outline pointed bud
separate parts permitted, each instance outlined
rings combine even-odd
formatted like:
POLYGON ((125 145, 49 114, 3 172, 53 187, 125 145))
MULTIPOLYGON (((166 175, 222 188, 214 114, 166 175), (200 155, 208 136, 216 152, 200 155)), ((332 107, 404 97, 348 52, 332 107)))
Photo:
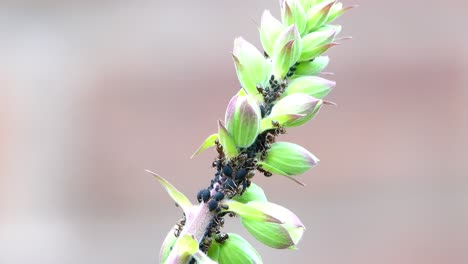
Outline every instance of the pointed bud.
POLYGON ((177 225, 175 225, 169 232, 165 238, 160 250, 159 261, 159 263, 164 263, 171 251, 171 250, 175 243, 177 239, 177 238, 174 234, 175 231, 177 227, 177 225))
POLYGON ((326 23, 330 23, 332 22, 339 17, 349 10, 358 6, 353 6, 343 7, 343 4, 341 3, 336 3, 331 9, 328 17, 326 23))
POLYGON ((251 201, 260 201, 264 202, 268 200, 267 199, 263 189, 254 183, 251 183, 251 184, 244 193, 239 196, 237 196, 233 197, 233 201, 234 200, 241 203, 247 203, 251 201))
POLYGON ((286 127, 292 127, 299 126, 306 123, 314 117, 318 111, 318 107, 322 106, 322 100, 315 98, 305 94, 299 93, 295 93, 290 95, 286 96, 278 101, 273 107, 270 114, 267 118, 273 120, 280 122, 280 125, 286 127), (283 122, 278 121, 277 117, 285 116, 286 115, 303 115, 303 117, 296 119, 292 119, 291 121, 283 122))
POLYGON ((298 93, 306 94, 315 98, 322 99, 329 93, 336 83, 332 81, 319 77, 315 76, 308 76, 306 77, 302 77, 296 78, 291 81, 283 94, 285 96, 298 93))
POLYGON ((280 175, 289 176, 298 175, 304 173, 311 168, 317 165, 320 160, 303 147, 296 144, 285 142, 276 142, 271 145, 270 149, 267 150, 267 154, 265 160, 258 163, 261 167, 271 173, 280 175))
POLYGON ((318 28, 325 24, 329 16, 330 11, 334 4, 335 4, 336 0, 326 0, 311 7, 308 11, 306 15, 307 24, 305 32, 312 32, 316 30, 318 28))
POLYGON ((165 179, 157 174, 148 170, 145 171, 151 174, 158 180, 168 193, 175 202, 183 209, 184 213, 188 216, 191 214, 191 210, 193 206, 189 199, 182 193, 178 190, 171 184, 165 179))
POLYGON ((263 48, 268 55, 271 56, 273 55, 274 45, 277 39, 280 34, 285 28, 285 27, 280 21, 273 17, 269 10, 265 10, 262 16, 261 21, 260 30, 259 28, 260 33, 260 37, 263 48))
POLYGON ((300 35, 295 25, 292 25, 284 30, 279 36, 275 43, 273 55, 273 73, 277 79, 283 79, 291 67, 296 63, 300 56, 302 51, 302 44, 300 35))
POLYGON ((306 18, 306 14, 301 4, 298 0, 280 0, 281 13, 281 17, 284 25, 288 26, 292 25, 296 25, 298 30, 301 35, 305 31, 307 23, 306 18))
POLYGON ((318 57, 317 57, 311 61, 304 61, 300 63, 296 67, 295 65, 296 69, 294 72, 294 76, 307 76, 316 75, 318 74, 328 66, 330 60, 328 56, 320 56, 318 57))
POLYGON ((258 209, 268 213, 274 215, 282 220, 282 223, 260 222, 241 218, 241 222, 251 235, 264 244, 273 248, 282 249, 289 248, 294 249, 301 239, 305 229, 304 226, 297 216, 289 210, 279 205, 268 202, 250 202, 248 204, 258 209))
POLYGON ((303 48, 300 57, 300 61, 305 61, 313 59, 320 55, 333 46, 337 44, 332 42, 341 29, 341 27, 331 26, 327 26, 320 30, 311 33, 305 36, 302 40, 302 44, 303 48))
POLYGON ((271 222, 280 223, 281 221, 251 206, 233 200, 229 200, 223 203, 224 204, 229 208, 224 211, 234 212, 239 216, 243 218, 248 219, 255 221, 264 221, 271 222))
POLYGON ((238 151, 234 139, 230 134, 228 131, 221 122, 222 121, 218 121, 218 133, 220 142, 223 148, 224 154, 230 159, 235 157, 238 155, 238 151))
POLYGON ((258 105, 253 98, 242 89, 229 101, 229 103, 225 115, 225 121, 227 129, 234 139, 235 142, 238 147, 249 147, 255 140, 259 132, 261 116, 260 109, 258 105))
POLYGON ((190 157, 191 159, 205 150, 213 146, 215 146, 215 143, 218 138, 218 134, 213 134, 209 136, 208 136, 202 144, 192 156, 190 157))
POLYGON ((259 264, 263 263, 261 258, 259 254, 245 239, 238 235, 233 233, 228 233, 229 238, 222 244, 220 244, 220 249, 218 262, 224 264, 233 264, 246 263, 259 264))
POLYGON ((257 86, 265 87, 268 83, 268 81, 271 75, 272 67, 270 59, 265 59, 262 53, 254 46, 241 37, 235 39, 234 44, 233 54, 232 54, 235 65, 238 78, 243 88, 250 94, 254 96, 258 100, 263 100, 257 89, 257 86))

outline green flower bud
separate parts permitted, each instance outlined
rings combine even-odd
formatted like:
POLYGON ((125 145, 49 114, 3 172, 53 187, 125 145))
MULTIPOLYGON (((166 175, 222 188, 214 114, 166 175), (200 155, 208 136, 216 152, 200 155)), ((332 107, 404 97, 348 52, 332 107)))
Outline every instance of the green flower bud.
POLYGON ((293 79, 289 84, 286 90, 283 94, 283 96, 299 93, 306 94, 315 98, 322 99, 329 93, 336 83, 332 81, 319 77, 315 76, 309 76, 305 77, 301 77, 293 79))
POLYGON ((295 24, 299 32, 299 33, 303 34, 306 28, 307 23, 306 18, 306 14, 301 4, 298 0, 280 0, 281 13, 281 17, 284 25, 289 26, 295 24))
POLYGON ((306 32, 311 32, 315 30, 325 24, 329 16, 330 11, 334 4, 335 4, 336 0, 326 0, 311 7, 308 11, 306 15, 307 24, 306 28, 306 32))
POLYGON ((247 203, 251 201, 263 201, 263 202, 267 201, 267 199, 263 189, 254 183, 251 183, 251 184, 244 193, 238 196, 233 197, 233 201, 234 200, 241 203, 247 203))
POLYGON ((227 108, 225 116, 225 121, 227 129, 234 139, 235 142, 238 147, 249 147, 255 140, 259 132, 260 126, 261 115, 259 106, 251 96, 245 93, 245 92, 242 88, 230 101, 227 108))
POLYGON ((261 21, 260 30, 259 28, 260 33, 260 37, 263 48, 268 55, 273 55, 274 45, 277 39, 280 34, 285 28, 285 27, 280 21, 273 17, 269 10, 265 10, 262 16, 261 21))
POLYGON ((274 174, 282 175, 287 176, 299 175, 304 173, 311 168, 317 165, 320 160, 303 147, 296 144, 285 142, 275 142, 271 146, 267 151, 266 159, 258 163, 262 168, 274 174))
POLYGON ((294 76, 307 76, 316 75, 320 73, 321 71, 327 67, 330 60, 328 56, 320 56, 318 57, 317 57, 311 61, 307 61, 301 62, 296 66, 295 65, 296 69, 294 73, 294 76))
POLYGON ((281 79, 285 77, 291 66, 295 64, 301 55, 302 49, 302 43, 300 35, 295 25, 292 25, 284 30, 278 37, 275 43, 273 55, 273 73, 277 79, 281 79))
POLYGON ((224 264, 232 264, 247 263, 258 264, 263 263, 259 253, 255 250, 253 246, 248 243, 245 239, 238 235, 233 233, 228 233, 229 237, 224 243, 220 245, 219 257, 218 262, 224 264))
POLYGON ((315 58, 323 53, 331 47, 337 45, 337 43, 332 43, 332 42, 341 29, 340 27, 332 26, 327 26, 322 29, 311 33, 305 36, 302 40, 302 44, 303 48, 300 57, 300 61, 305 61, 310 60, 315 58))
POLYGON ((241 37, 235 39, 234 44, 233 54, 232 54, 235 65, 238 78, 242 86, 247 92, 255 97, 259 101, 263 100, 262 95, 257 91, 257 86, 265 87, 266 86, 271 75, 272 67, 270 59, 265 59, 262 53, 254 46, 241 37))
POLYGON ((273 215, 281 219, 282 223, 277 223, 253 221, 248 219, 241 218, 241 222, 251 235, 264 244, 273 248, 282 249, 289 248, 294 249, 299 242, 305 230, 304 226, 297 216, 289 210, 279 205, 268 202, 261 202, 256 201, 248 203, 249 205, 273 215))
POLYGON ((220 142, 223 148, 224 153, 229 159, 232 158, 236 157, 238 154, 238 152, 234 138, 232 137, 228 131, 221 122, 222 121, 218 121, 218 133, 220 142))
POLYGON ((171 249, 174 245, 177 239, 177 238, 174 234, 175 231, 177 227, 177 225, 175 225, 169 232, 165 238, 161 247, 160 252, 159 259, 159 263, 164 263, 168 256, 171 251, 171 249))
POLYGON ((273 107, 270 114, 266 119, 276 120, 276 116, 277 117, 288 115, 303 115, 303 117, 285 122, 281 122, 277 120, 282 126, 287 127, 292 127, 299 126, 306 123, 314 117, 318 111, 318 109, 322 104, 322 100, 315 98, 305 94, 299 93, 293 93, 293 94, 286 96, 278 101, 273 107))
POLYGON ((212 260, 217 261, 219 260, 220 248, 220 244, 219 244, 214 241, 211 244, 209 249, 207 253, 208 257, 210 257, 212 260))

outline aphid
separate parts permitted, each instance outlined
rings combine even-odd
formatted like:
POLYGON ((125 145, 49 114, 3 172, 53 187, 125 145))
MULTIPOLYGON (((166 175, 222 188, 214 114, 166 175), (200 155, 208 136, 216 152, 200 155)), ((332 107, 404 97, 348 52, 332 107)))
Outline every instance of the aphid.
POLYGON ((255 175, 255 171, 253 170, 249 170, 249 171, 246 176, 247 179, 250 179, 254 177, 255 175))
POLYGON ((197 194, 197 200, 200 204, 202 200, 202 194, 203 190, 200 190, 197 194))
POLYGON ((200 246, 200 248, 203 252, 207 252, 208 251, 210 246, 212 242, 212 241, 211 237, 207 236, 202 242, 200 246))
POLYGON ((264 118, 266 113, 266 110, 264 106, 262 105, 264 104, 260 105, 260 107, 261 117, 264 118))
POLYGON ((210 191, 207 189, 205 189, 201 191, 201 197, 204 203, 205 201, 205 203, 209 200, 210 196, 210 191))
POLYGON ((229 165, 227 165, 223 167, 223 171, 224 175, 228 176, 226 177, 231 177, 232 175, 232 167, 229 165))
POLYGON ((231 179, 228 179, 225 183, 224 185, 226 189, 231 190, 235 190, 237 187, 236 183, 231 179))
POLYGON ((220 244, 223 244, 229 237, 229 235, 225 233, 220 233, 217 237, 216 235, 215 241, 220 244))
POLYGON ((244 180, 248 172, 245 168, 240 168, 242 169, 239 169, 236 173, 235 179, 239 181, 244 180))
POLYGON ((267 141, 270 145, 271 144, 275 142, 275 136, 271 133, 267 133, 266 138, 266 143, 267 141))
POLYGON ((220 192, 218 192, 214 194, 213 198, 218 201, 219 201, 223 200, 225 196, 224 193, 220 192))
POLYGON ((279 122, 275 120, 272 120, 272 125, 275 127, 279 128, 280 126, 279 122))
POLYGON ((218 207, 218 201, 212 199, 212 200, 209 201, 207 205, 208 205, 208 207, 209 211, 213 211, 217 209, 218 207))

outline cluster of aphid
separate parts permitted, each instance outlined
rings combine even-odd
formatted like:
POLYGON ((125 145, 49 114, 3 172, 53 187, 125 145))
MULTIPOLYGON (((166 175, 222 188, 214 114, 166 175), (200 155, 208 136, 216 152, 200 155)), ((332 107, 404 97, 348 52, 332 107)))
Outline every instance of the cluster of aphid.
MULTIPOLYGON (((214 215, 204 234, 200 244, 200 250, 207 252, 214 238, 217 243, 222 243, 229 238, 227 234, 220 231, 224 223, 224 216, 228 215, 232 217, 236 215, 228 210, 228 206, 222 203, 223 200, 232 198, 237 195, 242 195, 245 190, 249 187, 257 169, 268 177, 272 175, 257 165, 258 159, 263 160, 271 144, 274 143, 277 136, 286 132, 277 122, 273 121, 273 126, 276 128, 262 132, 251 146, 240 150, 240 154, 236 157, 228 160, 225 156, 222 146, 218 140, 215 141, 218 156, 215 160, 212 165, 216 170, 215 175, 208 188, 200 190, 197 195, 197 200, 206 204, 209 210, 214 215)), ((264 96, 264 102, 260 107, 262 118, 269 114, 275 101, 280 97, 287 85, 286 82, 279 82, 272 76, 269 81, 270 86, 262 89, 258 88, 259 92, 264 96)), ((175 234, 177 237, 185 224, 185 217, 178 222, 175 234)), ((294 66, 290 68, 290 72, 294 72, 294 66)))

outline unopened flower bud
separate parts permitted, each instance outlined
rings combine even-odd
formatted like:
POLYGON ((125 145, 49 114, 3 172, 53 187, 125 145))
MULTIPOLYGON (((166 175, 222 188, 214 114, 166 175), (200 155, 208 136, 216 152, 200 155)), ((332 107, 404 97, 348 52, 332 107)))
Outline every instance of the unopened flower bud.
POLYGON ((331 47, 338 44, 332 42, 341 29, 339 26, 326 26, 320 30, 307 34, 302 40, 302 44, 303 48, 300 57, 300 61, 305 61, 313 59, 320 55, 326 51, 331 47))
POLYGON ((317 108, 321 106, 322 100, 318 99, 302 93, 294 93, 284 97, 277 102, 272 109, 270 115, 266 119, 276 120, 276 116, 277 117, 288 115, 303 115, 299 118, 294 118, 280 123, 281 126, 288 127, 292 127, 299 126, 306 123, 313 118, 316 114, 318 110, 317 108))
POLYGON ((273 248, 281 249, 290 248, 294 249, 301 239, 305 229, 305 227, 296 215, 289 210, 279 205, 268 202, 262 202, 254 201, 247 204, 267 213, 273 215, 282 221, 281 223, 264 222, 241 218, 241 222, 251 235, 264 244, 273 248))
POLYGON ((234 200, 241 203, 247 203, 253 201, 267 201, 267 199, 263 189, 254 183, 251 183, 250 187, 245 191, 245 192, 238 196, 234 196, 233 199, 234 200))
POLYGON ((291 66, 293 66, 298 60, 301 55, 302 49, 302 43, 300 35, 295 25, 292 25, 284 30, 278 37, 275 43, 273 55, 272 57, 273 61, 273 73, 277 79, 281 79, 285 77, 291 66))
POLYGON ((220 245, 218 262, 224 264, 233 264, 246 263, 259 264, 263 263, 261 258, 259 254, 250 243, 248 243, 245 239, 238 235, 233 233, 228 233, 229 238, 220 245))
POLYGON ((329 93, 336 83, 332 81, 319 77, 315 76, 303 76, 305 77, 294 78, 289 84, 286 90, 283 94, 285 96, 299 93, 306 94, 315 98, 322 99, 329 93))
POLYGON ((273 55, 274 46, 277 39, 280 34, 285 28, 285 27, 280 21, 273 17, 269 10, 265 10, 262 16, 261 21, 260 30, 259 28, 260 33, 260 37, 263 48, 268 55, 271 56, 273 55))
POLYGON ((294 72, 294 76, 307 76, 316 75, 320 73, 321 71, 327 67, 330 60, 328 56, 319 56, 310 61, 306 61, 300 62, 296 67, 295 65, 296 69, 294 72))
POLYGON ((229 101, 225 116, 225 121, 227 129, 231 135, 233 137, 237 147, 249 147, 255 140, 259 132, 260 126, 261 115, 259 106, 253 98, 242 89, 229 101))
POLYGON ((289 26, 295 24, 298 30, 301 34, 305 31, 307 23, 306 18, 306 14, 299 0, 280 0, 281 15, 282 19, 284 25, 289 26))
POLYGON ((296 144, 285 142, 276 142, 271 145, 267 152, 266 159, 258 163, 260 166, 267 171, 275 174, 287 176, 299 175, 304 173, 311 168, 317 165, 320 160, 303 147, 296 144))
POLYGON ((186 263, 193 254, 197 252, 199 248, 199 244, 193 236, 193 235, 186 234, 178 238, 175 243, 170 253, 167 257, 164 263, 166 264, 179 263, 186 263))
POLYGON ((347 11, 357 6, 353 6, 343 7, 343 4, 340 2, 338 2, 334 5, 333 5, 329 13, 329 15, 325 23, 330 23, 342 15, 347 11))
POLYGON ((265 59, 262 53, 254 46, 241 37, 235 39, 234 44, 233 54, 232 54, 235 65, 238 78, 243 88, 250 94, 260 101, 263 100, 257 89, 257 85, 263 87, 267 84, 271 74, 272 67, 270 59, 265 59))
POLYGON ((311 7, 307 12, 306 17, 307 24, 306 28, 306 32, 311 32, 315 30, 324 24, 325 24, 329 16, 330 11, 335 3, 337 1, 335 0, 327 0, 312 6, 311 7))

